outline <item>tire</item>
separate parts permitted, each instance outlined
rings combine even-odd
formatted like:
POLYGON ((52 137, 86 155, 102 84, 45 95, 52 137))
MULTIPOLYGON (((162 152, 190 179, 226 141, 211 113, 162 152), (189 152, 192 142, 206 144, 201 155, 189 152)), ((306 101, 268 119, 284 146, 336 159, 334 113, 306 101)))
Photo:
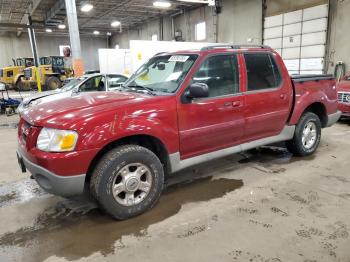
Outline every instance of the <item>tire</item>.
POLYGON ((16 89, 20 91, 30 91, 30 89, 31 89, 29 85, 28 86, 24 84, 23 84, 21 80, 18 80, 16 84, 16 89))
POLYGON ((287 149, 292 153, 297 156, 307 156, 313 154, 317 149, 319 145, 321 137, 321 123, 319 117, 315 114, 311 112, 305 112, 301 117, 298 123, 292 140, 286 142, 287 149), (306 133, 304 136, 304 129, 307 134, 306 128, 309 130, 309 137, 306 133))
POLYGON ((54 90, 61 87, 62 85, 62 84, 59 78, 55 76, 52 76, 48 78, 46 82, 46 88, 49 90, 54 90))
POLYGON ((162 192, 164 184, 164 169, 158 157, 151 151, 143 147, 136 145, 124 145, 116 148, 106 153, 98 163, 92 174, 90 182, 90 192, 97 201, 100 207, 115 219, 122 220, 130 218, 139 215, 152 208, 158 200, 162 192), (142 185, 148 185, 148 192, 141 190, 142 185), (134 175, 140 170, 140 177, 134 175), (115 187, 119 190, 113 192, 113 187, 115 187))

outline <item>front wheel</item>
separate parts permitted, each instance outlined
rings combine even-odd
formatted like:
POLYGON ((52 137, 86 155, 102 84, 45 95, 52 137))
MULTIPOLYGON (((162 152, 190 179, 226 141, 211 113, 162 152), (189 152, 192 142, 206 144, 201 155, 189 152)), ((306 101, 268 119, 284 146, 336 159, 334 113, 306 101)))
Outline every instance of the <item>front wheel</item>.
POLYGON ((59 88, 63 85, 62 84, 59 78, 55 76, 52 76, 48 78, 46 82, 46 88, 49 90, 54 90, 59 88))
POLYGON ((158 200, 163 189, 164 181, 164 172, 162 164, 156 155, 151 151, 146 148, 136 145, 125 145, 114 149, 108 152, 100 161, 93 172, 90 183, 90 190, 92 195, 98 202, 102 209, 116 219, 121 220, 136 216, 143 213, 153 207, 158 200))
POLYGON ((19 79, 16 84, 16 89, 19 91, 30 91, 31 87, 30 89, 30 85, 27 85, 23 83, 21 79, 19 79))
POLYGON ((286 142, 287 149, 295 155, 300 156, 307 156, 313 154, 317 149, 319 145, 321 137, 321 123, 319 117, 315 114, 311 112, 305 112, 301 117, 298 123, 292 140, 286 142))

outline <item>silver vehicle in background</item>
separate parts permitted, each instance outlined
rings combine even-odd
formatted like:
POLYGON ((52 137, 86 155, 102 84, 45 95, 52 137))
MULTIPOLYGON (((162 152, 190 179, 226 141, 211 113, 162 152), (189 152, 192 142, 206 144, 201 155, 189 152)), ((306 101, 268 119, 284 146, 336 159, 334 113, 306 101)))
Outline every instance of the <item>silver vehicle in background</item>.
POLYGON ((128 78, 127 76, 120 74, 104 74, 96 73, 75 78, 70 81, 60 89, 53 90, 35 94, 29 97, 23 99, 22 103, 18 106, 17 111, 20 115, 23 114, 24 110, 36 105, 56 100, 62 98, 69 97, 78 93, 83 92, 110 91, 119 90, 124 83, 128 78))

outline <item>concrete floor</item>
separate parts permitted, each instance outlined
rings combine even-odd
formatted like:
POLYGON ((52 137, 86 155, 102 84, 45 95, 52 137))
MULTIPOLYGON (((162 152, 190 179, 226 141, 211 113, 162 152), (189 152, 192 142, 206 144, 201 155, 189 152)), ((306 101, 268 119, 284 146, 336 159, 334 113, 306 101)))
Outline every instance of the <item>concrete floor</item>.
POLYGON ((303 158, 292 157, 283 147, 268 147, 204 164, 180 173, 168 179, 168 186, 160 201, 154 209, 139 217, 121 222, 114 221, 99 211, 94 205, 80 199, 68 200, 46 194, 25 174, 20 173, 15 156, 16 140, 16 129, 4 126, 0 127, 0 219, 0 261, 170 261, 256 261, 260 262, 295 261, 307 262, 318 261, 339 261, 350 262, 350 127, 349 123, 341 122, 330 128, 324 130, 321 146, 314 156, 303 158))

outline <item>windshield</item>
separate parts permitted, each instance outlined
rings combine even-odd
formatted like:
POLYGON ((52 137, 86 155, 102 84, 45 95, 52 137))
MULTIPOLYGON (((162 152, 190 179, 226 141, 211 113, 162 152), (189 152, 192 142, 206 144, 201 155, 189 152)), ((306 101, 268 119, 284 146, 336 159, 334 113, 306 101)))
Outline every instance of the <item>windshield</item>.
POLYGON ((52 60, 52 65, 56 67, 64 67, 64 61, 63 57, 53 57, 52 60))
POLYGON ((43 65, 50 65, 51 63, 51 58, 49 57, 44 57, 40 58, 40 64, 43 65))
POLYGON ((79 85, 81 83, 87 79, 89 77, 83 76, 82 77, 76 78, 75 78, 71 80, 59 90, 63 91, 61 92, 69 91, 73 89, 79 85))
POLYGON ((170 55, 156 56, 152 58, 145 64, 140 67, 130 78, 124 85, 127 88, 143 88, 151 90, 155 92, 174 93, 178 88, 184 79, 196 60, 198 56, 191 54, 184 55, 170 55))

